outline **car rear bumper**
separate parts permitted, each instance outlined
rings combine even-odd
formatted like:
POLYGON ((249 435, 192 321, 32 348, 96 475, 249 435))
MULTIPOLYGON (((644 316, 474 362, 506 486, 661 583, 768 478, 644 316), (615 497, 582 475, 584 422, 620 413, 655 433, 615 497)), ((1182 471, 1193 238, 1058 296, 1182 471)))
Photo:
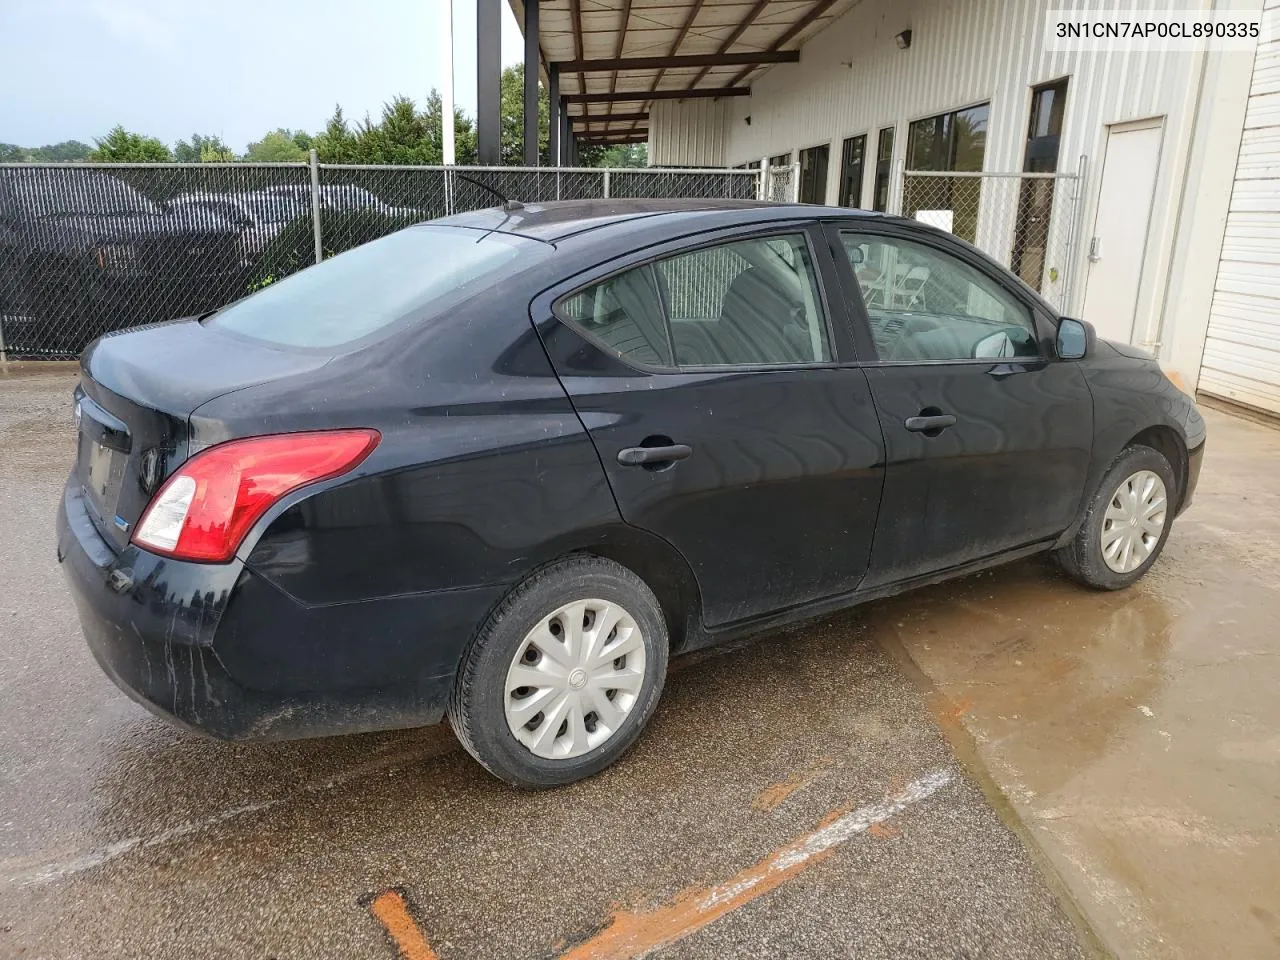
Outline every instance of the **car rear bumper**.
POLYGON ((131 546, 116 554, 98 532, 88 514, 78 484, 67 485, 58 517, 58 556, 69 583, 88 645, 104 671, 123 691, 146 708, 185 728, 223 739, 287 739, 419 726, 437 722, 442 716, 459 659, 474 628, 501 594, 501 587, 453 591, 318 607, 301 604, 266 582, 238 559, 228 564, 185 563, 158 556, 131 546))

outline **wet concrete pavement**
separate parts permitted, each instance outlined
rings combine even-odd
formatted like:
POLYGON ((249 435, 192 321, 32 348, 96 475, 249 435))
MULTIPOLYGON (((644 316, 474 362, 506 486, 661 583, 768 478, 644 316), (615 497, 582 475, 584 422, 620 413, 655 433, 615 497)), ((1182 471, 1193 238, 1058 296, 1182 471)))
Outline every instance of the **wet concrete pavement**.
POLYGON ((1041 563, 1020 564, 868 608, 866 623, 882 643, 899 643, 950 704, 985 763, 1113 951, 1125 957, 1280 957, 1280 430, 1206 409, 1210 442, 1194 508, 1178 520, 1161 562, 1131 591, 1092 595, 1052 576, 1041 563))
POLYGON ((471 957, 638 956, 1081 957, 1100 949, 1071 902, 1072 895, 1108 946, 1131 956, 1274 956, 1277 844, 1276 654, 1277 578, 1273 536, 1241 511, 1240 496, 1257 497, 1275 523, 1280 433, 1218 415, 1210 418, 1212 445, 1197 509, 1179 523, 1157 575, 1125 595, 1087 594, 1035 561, 875 605, 734 649, 679 661, 651 729, 624 762, 585 784, 536 796, 508 790, 467 758, 446 728, 258 746, 206 742, 170 728, 124 698, 99 671, 84 646, 52 552, 52 517, 72 452, 68 373, 0 368, 0 737, 0 957, 471 957))

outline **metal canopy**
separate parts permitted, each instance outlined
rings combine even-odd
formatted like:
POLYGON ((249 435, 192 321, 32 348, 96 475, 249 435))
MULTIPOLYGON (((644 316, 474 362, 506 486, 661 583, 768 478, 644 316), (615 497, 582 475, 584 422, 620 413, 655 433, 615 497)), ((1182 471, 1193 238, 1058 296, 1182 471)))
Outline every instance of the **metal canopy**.
MULTIPOLYGON (((784 69, 799 58, 799 47, 861 0, 541 0, 539 7, 539 43, 544 67, 557 65, 559 93, 567 105, 573 133, 580 141, 641 142, 647 138, 649 108, 654 100, 748 95, 751 82, 767 69, 784 69)), ((523 31, 525 0, 508 0, 523 31)))

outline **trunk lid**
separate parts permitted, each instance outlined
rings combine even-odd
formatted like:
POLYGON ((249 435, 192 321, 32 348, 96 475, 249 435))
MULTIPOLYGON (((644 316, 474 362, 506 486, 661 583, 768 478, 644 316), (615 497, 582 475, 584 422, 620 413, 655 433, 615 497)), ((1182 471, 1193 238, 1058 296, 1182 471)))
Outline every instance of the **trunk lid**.
POLYGON ((126 546, 138 520, 161 483, 189 457, 189 419, 194 410, 210 400, 242 388, 322 367, 330 357, 286 352, 218 333, 193 320, 180 320, 103 337, 90 346, 81 360, 81 378, 75 394, 78 441, 75 475, 85 492, 90 515, 104 537, 118 550, 126 546))

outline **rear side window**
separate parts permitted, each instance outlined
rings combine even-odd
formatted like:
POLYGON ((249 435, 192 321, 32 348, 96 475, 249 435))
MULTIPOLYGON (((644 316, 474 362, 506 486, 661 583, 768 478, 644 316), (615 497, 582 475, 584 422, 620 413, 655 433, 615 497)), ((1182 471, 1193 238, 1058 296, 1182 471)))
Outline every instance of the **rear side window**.
POLYGON ((556 309, 561 317, 609 347, 619 356, 645 366, 671 367, 673 358, 668 328, 652 265, 646 265, 604 280, 560 301, 556 309))
POLYGON ((345 345, 373 335, 401 321, 423 322, 435 318, 490 284, 500 281, 519 257, 521 267, 548 255, 552 248, 541 242, 509 235, 454 227, 425 226, 409 228, 363 245, 290 276, 222 310, 207 321, 209 327, 282 346, 321 349, 345 345))
POLYGON ((618 356, 637 365, 670 369, 820 363, 831 359, 825 317, 808 244, 803 234, 789 234, 714 245, 657 261, 601 281, 557 302, 557 315, 610 348, 618 356))

